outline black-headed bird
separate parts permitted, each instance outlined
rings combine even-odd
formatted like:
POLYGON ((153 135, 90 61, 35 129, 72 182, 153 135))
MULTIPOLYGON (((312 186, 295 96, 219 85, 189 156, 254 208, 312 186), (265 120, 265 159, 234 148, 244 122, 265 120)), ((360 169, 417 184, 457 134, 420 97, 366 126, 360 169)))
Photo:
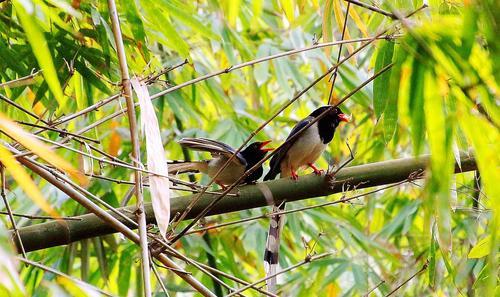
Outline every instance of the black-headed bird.
MULTIPOLYGON (((182 146, 190 149, 199 151, 210 152, 213 157, 209 160, 187 162, 177 162, 169 165, 169 173, 174 173, 199 172, 207 174, 211 179, 237 150, 222 142, 205 138, 183 138, 178 143, 182 146)), ((221 173, 216 177, 215 182, 223 188, 227 185, 230 185, 237 181, 245 172, 259 162, 266 156, 267 152, 274 149, 264 147, 272 141, 265 141, 263 142, 255 142, 249 145, 238 153, 221 173)), ((252 183, 259 179, 263 173, 263 169, 261 165, 260 167, 245 178, 244 183, 252 183)))
MULTIPOLYGON (((279 173, 281 178, 290 177, 294 180, 298 180, 297 170, 302 167, 311 167, 314 171, 314 173, 319 175, 322 171, 315 167, 314 163, 322 154, 326 148, 328 143, 333 139, 335 131, 340 122, 349 122, 349 117, 342 112, 339 108, 327 105, 320 107, 312 112, 309 116, 297 123, 290 133, 286 140, 288 140, 313 121, 324 112, 330 109, 325 116, 320 119, 306 129, 297 137, 281 146, 272 158, 270 162, 270 170, 263 180, 273 180, 279 173)), ((264 264, 266 271, 266 277, 275 274, 277 268, 280 237, 280 233, 283 222, 283 216, 279 215, 273 215, 271 219, 264 258, 264 264)), ((270 292, 276 292, 276 276, 267 280, 267 285, 270 292)), ((282 212, 285 208, 285 203, 277 204, 273 207, 273 212, 282 212)))

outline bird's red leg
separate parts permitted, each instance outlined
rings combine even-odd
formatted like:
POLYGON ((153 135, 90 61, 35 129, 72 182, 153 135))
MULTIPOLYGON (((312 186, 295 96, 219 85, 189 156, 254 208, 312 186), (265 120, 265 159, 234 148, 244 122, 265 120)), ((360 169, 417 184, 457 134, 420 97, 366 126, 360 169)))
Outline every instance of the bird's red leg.
POLYGON ((226 190, 227 189, 226 186, 218 181, 216 181, 214 182, 222 188, 222 190, 226 190))
POLYGON ((312 163, 308 163, 308 166, 311 167, 316 175, 322 175, 324 171, 319 169, 312 163))
POLYGON ((291 170, 291 176, 292 180, 296 180, 295 181, 299 179, 297 178, 299 178, 297 173, 296 172, 292 167, 291 170))

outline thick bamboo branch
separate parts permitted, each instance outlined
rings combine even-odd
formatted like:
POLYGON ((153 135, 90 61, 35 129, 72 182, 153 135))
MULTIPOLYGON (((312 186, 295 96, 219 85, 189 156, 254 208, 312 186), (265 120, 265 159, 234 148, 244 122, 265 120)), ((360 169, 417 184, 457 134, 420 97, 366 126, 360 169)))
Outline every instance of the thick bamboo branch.
MULTIPOLYGON (((341 192, 347 189, 359 189, 396 183, 407 179, 410 175, 425 169, 429 159, 428 155, 416 158, 407 158, 380 162, 345 168, 338 172, 333 183, 323 177, 313 175, 301 176, 297 182, 287 179, 281 179, 238 188, 239 196, 227 196, 217 203, 208 215, 220 214, 266 206, 285 199, 288 202, 324 196, 341 192), (273 201, 269 201, 265 196, 270 194, 273 201)), ((104 235, 116 232, 116 228, 111 227, 94 214, 78 215, 79 221, 49 222, 20 228, 19 232, 27 252, 66 244, 87 238, 104 235)), ((171 205, 171 216, 184 211, 195 195, 172 198, 171 205)), ((194 218, 219 195, 205 194, 188 214, 186 219, 194 218)), ((454 172, 458 173, 476 170, 476 163, 473 157, 463 154, 461 161, 461 171, 457 165, 454 172)), ((151 204, 146 204, 147 222, 155 222, 151 204)), ((125 215, 132 217, 135 207, 120 208, 125 215)), ((121 218, 116 218, 129 227, 133 227, 121 218)))
MULTIPOLYGON (((127 60, 124 47, 118 14, 114 0, 108 0, 108 6, 112 25, 112 29, 116 45, 122 80, 123 94, 125 98, 127 107, 127 113, 132 145, 132 156, 134 166, 141 167, 141 161, 139 137, 131 83, 128 70, 127 60)), ((146 224, 146 218, 144 208, 142 180, 140 171, 134 171, 135 193, 137 210, 135 213, 137 217, 140 241, 142 270, 144 297, 151 297, 151 292, 149 250, 148 246, 146 224)))

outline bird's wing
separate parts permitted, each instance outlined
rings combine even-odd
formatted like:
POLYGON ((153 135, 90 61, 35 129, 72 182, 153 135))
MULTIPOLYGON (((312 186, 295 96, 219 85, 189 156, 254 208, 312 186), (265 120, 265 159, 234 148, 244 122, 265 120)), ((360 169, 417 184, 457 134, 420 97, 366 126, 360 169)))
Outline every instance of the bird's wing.
POLYGON ((270 169, 268 173, 263 180, 270 180, 275 178, 280 171, 280 166, 281 162, 285 157, 288 151, 292 145, 296 142, 298 138, 288 142, 288 140, 296 134, 303 128, 311 122, 314 118, 309 116, 299 122, 294 126, 286 140, 286 144, 279 148, 278 152, 271 158, 270 165, 270 169))
MULTIPOLYGON (((214 158, 220 155, 223 155, 229 158, 237 151, 230 146, 222 142, 205 138, 182 138, 178 143, 182 146, 193 150, 210 152, 214 158)), ((237 153, 234 160, 245 166, 246 166, 247 162, 240 153, 237 153)))

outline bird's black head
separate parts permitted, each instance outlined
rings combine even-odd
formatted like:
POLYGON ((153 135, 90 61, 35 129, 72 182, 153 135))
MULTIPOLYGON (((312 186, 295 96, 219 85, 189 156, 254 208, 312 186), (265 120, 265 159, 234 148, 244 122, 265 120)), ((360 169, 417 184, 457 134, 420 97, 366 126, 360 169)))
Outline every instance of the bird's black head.
MULTIPOLYGON (((247 162, 246 170, 248 170, 260 161, 266 156, 267 152, 273 150, 273 148, 266 148, 265 146, 271 142, 270 139, 269 141, 259 142, 255 142, 249 145, 243 150, 239 153, 244 157, 247 162)), ((261 177, 263 173, 263 169, 261 165, 258 169, 253 172, 245 179, 245 183, 253 183, 261 177)))
POLYGON ((269 141, 259 142, 255 142, 249 145, 243 150, 241 151, 241 155, 244 157, 247 162, 247 164, 252 166, 254 165, 261 160, 266 156, 267 152, 273 150, 273 148, 266 148, 265 146, 271 142, 270 139, 269 141))
POLYGON ((318 128, 321 140, 326 144, 330 142, 333 138, 335 130, 340 123, 341 122, 350 122, 350 117, 343 113, 339 107, 332 108, 329 104, 318 108, 309 115, 315 118, 319 116, 327 110, 330 109, 325 116, 318 121, 318 128))

